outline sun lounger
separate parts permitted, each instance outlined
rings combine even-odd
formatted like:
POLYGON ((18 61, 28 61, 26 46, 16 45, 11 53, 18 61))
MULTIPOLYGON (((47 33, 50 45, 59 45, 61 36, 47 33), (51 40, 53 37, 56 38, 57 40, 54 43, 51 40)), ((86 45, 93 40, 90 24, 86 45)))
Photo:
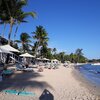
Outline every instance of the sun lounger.
POLYGON ((22 71, 33 71, 33 68, 26 68, 22 71))
POLYGON ((13 71, 11 70, 6 69, 8 70, 3 70, 2 74, 5 75, 9 75, 13 74, 13 71))
POLYGON ((17 63, 16 64, 16 70, 19 71, 33 71, 33 68, 26 68, 22 66, 24 65, 17 63))

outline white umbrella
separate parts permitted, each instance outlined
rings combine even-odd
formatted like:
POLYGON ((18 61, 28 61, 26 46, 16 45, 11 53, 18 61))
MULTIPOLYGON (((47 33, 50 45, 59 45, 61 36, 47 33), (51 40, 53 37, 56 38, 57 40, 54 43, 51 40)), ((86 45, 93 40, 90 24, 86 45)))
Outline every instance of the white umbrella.
POLYGON ((35 58, 38 60, 48 60, 50 59, 44 58, 35 58))
POLYGON ((32 58, 36 57, 28 53, 26 53, 24 54, 19 55, 22 57, 34 57, 32 58))
POLYGON ((55 62, 59 60, 55 59, 52 61, 56 61, 55 62))
POLYGON ((4 45, 0 47, 2 48, 0 49, 2 49, 13 52, 20 52, 20 51, 16 49, 9 45, 4 45))
POLYGON ((37 60, 41 60, 41 58, 36 58, 37 60))
POLYGON ((44 58, 41 59, 43 60, 47 60, 48 61, 50 59, 44 58))

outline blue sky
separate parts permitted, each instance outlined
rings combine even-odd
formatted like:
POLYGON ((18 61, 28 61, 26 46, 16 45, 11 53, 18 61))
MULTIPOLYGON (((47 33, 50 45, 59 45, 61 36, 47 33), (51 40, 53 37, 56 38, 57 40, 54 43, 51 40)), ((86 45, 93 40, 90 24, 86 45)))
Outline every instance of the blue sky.
MULTIPOLYGON (((31 32, 35 31, 36 28, 35 27, 39 25, 41 25, 45 28, 49 35, 50 40, 49 41, 49 47, 54 48, 54 47, 57 48, 58 52, 60 51, 64 51, 68 54, 75 51, 78 48, 82 48, 83 50, 84 55, 88 58, 100 58, 100 0, 29 0, 28 6, 23 9, 25 11, 35 11, 37 14, 37 18, 33 19, 30 17, 29 17, 25 20, 27 20, 30 22, 28 23, 21 24, 17 34, 17 38, 19 38, 19 36, 22 32, 26 32, 30 34, 31 34, 31 32)), ((8 26, 6 29, 6 38, 7 36, 8 26)), ((0 28, 0 32, 1 32, 3 27, 1 25, 0 28)), ((13 34, 14 32, 15 26, 13 29, 13 34)), ((12 37, 13 39, 13 36, 12 37)))

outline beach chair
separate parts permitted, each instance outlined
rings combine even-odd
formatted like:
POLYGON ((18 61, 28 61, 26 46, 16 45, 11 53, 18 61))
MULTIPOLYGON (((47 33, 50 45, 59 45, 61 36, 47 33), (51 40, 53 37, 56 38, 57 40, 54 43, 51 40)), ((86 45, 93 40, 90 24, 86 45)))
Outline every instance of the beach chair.
POLYGON ((9 69, 5 70, 3 70, 2 73, 2 77, 5 78, 13 74, 13 71, 9 69))
POLYGON ((22 71, 33 71, 33 68, 26 68, 22 71))
POLYGON ((16 67, 17 71, 33 71, 33 68, 25 68, 25 66, 20 63, 16 63, 16 67))
POLYGON ((18 63, 16 63, 16 70, 19 71, 23 71, 25 69, 24 66, 18 63))

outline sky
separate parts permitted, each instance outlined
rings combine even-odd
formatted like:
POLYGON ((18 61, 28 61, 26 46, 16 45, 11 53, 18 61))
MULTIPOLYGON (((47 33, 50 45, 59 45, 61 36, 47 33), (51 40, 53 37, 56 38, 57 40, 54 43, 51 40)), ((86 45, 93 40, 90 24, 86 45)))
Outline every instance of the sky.
MULTIPOLYGON (((69 54, 72 52, 74 53, 77 48, 82 48, 85 56, 90 59, 96 58, 100 58, 100 0, 28 0, 28 4, 27 7, 24 7, 23 10, 27 12, 31 11, 35 11, 37 13, 37 17, 33 19, 34 18, 29 17, 25 19, 29 22, 20 24, 20 27, 18 31, 17 36, 16 38, 18 39, 20 34, 23 32, 26 32, 32 35, 32 32, 36 30, 36 26, 42 25, 46 30, 50 39, 49 38, 48 47, 53 48, 57 48, 58 53, 59 52, 63 51, 67 53, 65 54, 69 54)), ((6 28, 5 36, 6 38, 9 28, 9 27, 6 28)), ((3 27, 4 26, 0 26, 0 32, 2 31, 3 27)), ((13 28, 13 32, 11 33, 14 33, 15 29, 15 25, 13 28)), ((13 36, 12 37, 13 39, 13 36)))

